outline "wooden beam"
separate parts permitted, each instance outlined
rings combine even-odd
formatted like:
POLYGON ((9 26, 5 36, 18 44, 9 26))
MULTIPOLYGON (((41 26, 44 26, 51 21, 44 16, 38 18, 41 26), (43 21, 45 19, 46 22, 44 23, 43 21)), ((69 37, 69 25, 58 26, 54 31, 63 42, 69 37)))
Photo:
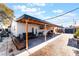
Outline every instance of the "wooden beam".
POLYGON ((37 20, 33 20, 29 18, 27 19, 21 19, 16 22, 25 23, 26 23, 26 20, 28 20, 28 23, 31 24, 43 25, 46 23, 38 21, 37 20))
POLYGON ((26 19, 26 48, 27 50, 29 46, 28 43, 29 45, 28 40, 28 23, 26 19))
POLYGON ((46 23, 35 20, 30 19, 28 22, 32 24, 33 22, 33 24, 44 25, 46 23))

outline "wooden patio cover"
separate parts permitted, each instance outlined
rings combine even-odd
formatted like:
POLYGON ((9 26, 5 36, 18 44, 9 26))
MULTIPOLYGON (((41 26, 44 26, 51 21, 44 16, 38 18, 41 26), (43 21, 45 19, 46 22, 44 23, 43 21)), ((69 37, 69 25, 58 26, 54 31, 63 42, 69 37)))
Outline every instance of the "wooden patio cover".
MULTIPOLYGON (((36 19, 38 18, 34 18, 30 16, 24 14, 22 17, 18 18, 17 22, 24 23, 26 24, 26 48, 27 50, 29 46, 28 43, 28 24, 35 24, 44 26, 45 24, 45 30, 49 27, 57 27, 59 26, 49 23, 42 21, 36 19), (26 17, 27 16, 29 17, 26 17)), ((45 35, 45 37, 46 37, 46 36, 45 35)))

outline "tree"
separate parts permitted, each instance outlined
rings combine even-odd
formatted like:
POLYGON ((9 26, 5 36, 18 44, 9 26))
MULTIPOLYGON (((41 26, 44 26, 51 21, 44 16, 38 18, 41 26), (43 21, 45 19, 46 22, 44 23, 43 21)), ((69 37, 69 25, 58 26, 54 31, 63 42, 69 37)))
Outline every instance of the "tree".
POLYGON ((13 13, 14 12, 10 9, 4 4, 1 4, 0 2, 0 19, 5 27, 6 27, 10 26, 14 16, 13 13))

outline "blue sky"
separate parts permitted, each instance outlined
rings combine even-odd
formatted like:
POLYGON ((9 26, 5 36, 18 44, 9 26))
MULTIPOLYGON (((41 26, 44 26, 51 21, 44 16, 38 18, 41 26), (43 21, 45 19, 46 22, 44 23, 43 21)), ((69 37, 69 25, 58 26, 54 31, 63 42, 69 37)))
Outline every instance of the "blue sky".
MULTIPOLYGON (((14 11, 15 18, 16 17, 17 18, 24 14, 27 14, 38 18, 43 20, 51 17, 55 17, 54 16, 62 14, 75 8, 79 7, 79 3, 7 3, 9 4, 5 4, 14 11)), ((68 26, 73 25, 73 18, 76 22, 77 25, 79 22, 79 10, 77 10, 73 12, 60 17, 54 19, 48 20, 46 21, 48 21, 55 24, 64 26, 68 26)))

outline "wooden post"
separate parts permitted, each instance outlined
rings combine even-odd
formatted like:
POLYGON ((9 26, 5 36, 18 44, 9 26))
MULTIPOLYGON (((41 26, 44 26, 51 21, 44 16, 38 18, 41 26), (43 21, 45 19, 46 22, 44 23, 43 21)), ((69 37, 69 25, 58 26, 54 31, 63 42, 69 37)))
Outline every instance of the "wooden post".
POLYGON ((45 25, 45 42, 46 40, 46 23, 45 25))
POLYGON ((26 20, 26 48, 27 50, 29 46, 28 45, 28 22, 26 20))

